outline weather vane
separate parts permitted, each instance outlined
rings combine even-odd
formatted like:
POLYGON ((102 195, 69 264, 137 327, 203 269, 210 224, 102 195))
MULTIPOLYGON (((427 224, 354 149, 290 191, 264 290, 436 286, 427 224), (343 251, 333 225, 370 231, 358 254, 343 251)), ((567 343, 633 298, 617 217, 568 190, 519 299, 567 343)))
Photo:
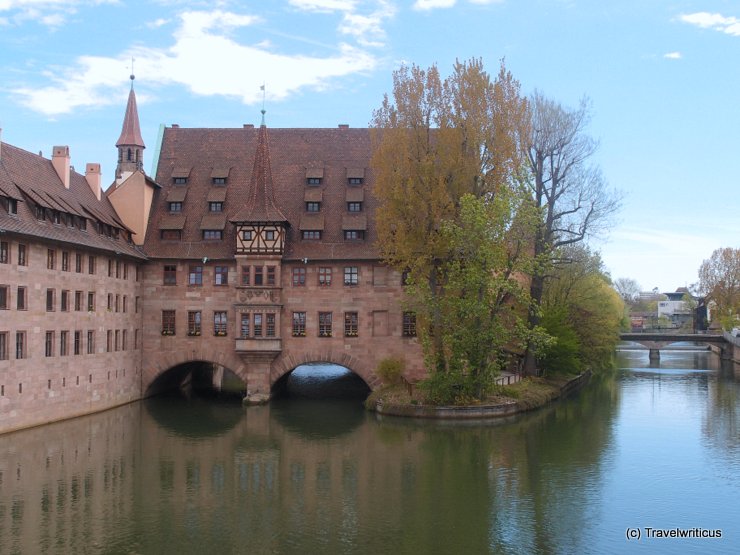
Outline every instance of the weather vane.
POLYGON ((265 112, 266 114, 265 106, 265 95, 266 97, 265 88, 265 83, 263 80, 263 84, 259 87, 262 92, 263 97, 262 102, 262 107, 261 111, 262 117, 261 125, 265 125, 265 112))
POLYGON ((134 71, 134 65, 135 59, 132 55, 131 62, 131 75, 130 73, 131 86, 133 89, 133 82, 135 78, 134 71))

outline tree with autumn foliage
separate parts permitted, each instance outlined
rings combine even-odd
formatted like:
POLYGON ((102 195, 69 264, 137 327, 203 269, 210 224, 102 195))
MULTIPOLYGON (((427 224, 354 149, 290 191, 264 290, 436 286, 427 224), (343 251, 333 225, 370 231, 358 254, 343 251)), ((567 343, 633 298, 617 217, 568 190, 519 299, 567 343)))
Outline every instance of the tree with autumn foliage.
POLYGON ((740 314, 740 249, 728 247, 715 250, 709 259, 703 261, 698 271, 699 277, 698 289, 699 293, 715 304, 713 320, 718 320, 724 329, 728 329, 738 325, 740 314))
POLYGON ((456 63, 450 76, 443 79, 435 65, 425 70, 417 66, 403 67, 393 73, 393 94, 385 97, 372 119, 374 193, 380 203, 376 212, 380 251, 387 264, 408 274, 409 307, 416 311, 420 335, 430 371, 430 380, 437 402, 449 402, 455 397, 483 397, 488 391, 494 375, 504 361, 504 349, 528 339, 525 325, 517 325, 512 306, 529 304, 521 276, 530 271, 531 225, 536 214, 517 184, 529 119, 526 99, 520 95, 519 85, 502 63, 497 77, 492 80, 479 59, 456 63))

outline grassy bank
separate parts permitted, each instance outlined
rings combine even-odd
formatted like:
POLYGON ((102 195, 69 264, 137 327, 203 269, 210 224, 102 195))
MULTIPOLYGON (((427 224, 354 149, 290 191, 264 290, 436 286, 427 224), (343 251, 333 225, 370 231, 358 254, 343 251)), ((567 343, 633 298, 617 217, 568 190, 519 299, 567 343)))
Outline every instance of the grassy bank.
MULTIPOLYGON (((476 402, 473 406, 484 406, 507 405, 516 403, 518 411, 526 411, 540 407, 560 396, 562 391, 578 375, 559 375, 547 378, 528 377, 513 385, 497 386, 488 398, 476 402)), ((365 401, 365 406, 369 411, 374 411, 379 403, 385 406, 412 407, 429 406, 423 395, 423 391, 417 387, 410 388, 402 384, 396 384, 385 386, 371 393, 365 401)), ((469 402, 458 406, 472 406, 469 402)))

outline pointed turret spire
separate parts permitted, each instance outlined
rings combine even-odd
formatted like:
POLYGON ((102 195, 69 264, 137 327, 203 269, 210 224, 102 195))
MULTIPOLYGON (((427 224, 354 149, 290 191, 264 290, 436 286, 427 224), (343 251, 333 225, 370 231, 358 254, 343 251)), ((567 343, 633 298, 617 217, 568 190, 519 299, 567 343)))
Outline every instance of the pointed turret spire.
POLYGON ((267 128, 263 121, 259 130, 258 142, 250 182, 249 197, 245 207, 231 220, 237 222, 287 223, 288 219, 284 216, 275 203, 268 140, 267 128))
POLYGON ((143 170, 143 150, 145 146, 141 135, 137 105, 135 92, 133 86, 133 82, 135 78, 133 72, 130 76, 131 82, 131 88, 129 93, 127 105, 120 137, 116 143, 118 150, 118 163, 116 171, 116 176, 119 181, 123 179, 125 174, 129 174, 137 170, 143 170))

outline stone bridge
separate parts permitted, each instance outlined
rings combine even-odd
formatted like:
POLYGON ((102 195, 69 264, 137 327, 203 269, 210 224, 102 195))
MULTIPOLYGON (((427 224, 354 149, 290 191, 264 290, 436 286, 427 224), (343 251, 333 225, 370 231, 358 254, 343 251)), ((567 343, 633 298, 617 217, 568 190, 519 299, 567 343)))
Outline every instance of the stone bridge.
POLYGON ((691 342, 716 347, 719 351, 721 358, 726 359, 733 358, 733 345, 724 335, 720 334, 673 333, 632 332, 619 334, 622 341, 628 341, 638 343, 649 349, 649 358, 657 361, 660 357, 660 350, 672 344, 682 342, 691 342))

